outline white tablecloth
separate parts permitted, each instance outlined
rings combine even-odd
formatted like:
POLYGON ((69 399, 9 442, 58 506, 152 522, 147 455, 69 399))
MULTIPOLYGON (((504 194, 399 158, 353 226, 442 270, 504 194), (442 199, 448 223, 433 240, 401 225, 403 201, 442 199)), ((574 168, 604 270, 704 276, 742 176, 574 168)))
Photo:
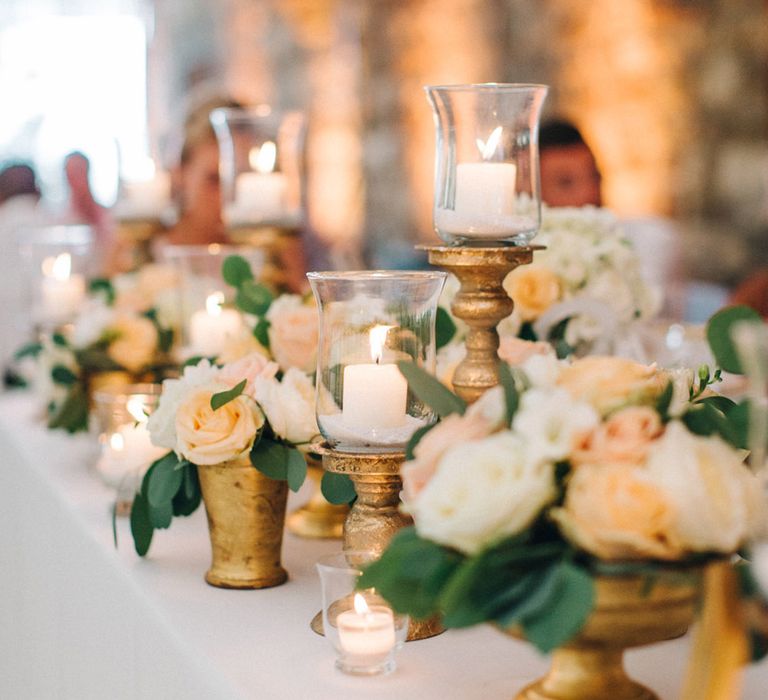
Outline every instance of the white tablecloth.
MULTIPOLYGON (((229 591, 209 587, 202 578, 209 563, 209 546, 203 508, 189 518, 177 518, 169 531, 157 531, 147 559, 135 555, 127 521, 121 520, 118 527, 119 549, 113 547, 109 512, 112 494, 88 471, 94 455, 93 438, 48 432, 34 422, 29 397, 10 394, 0 398, 0 698, 30 700, 56 698, 69 700, 170 699, 369 699, 430 700, 511 698, 524 684, 546 671, 548 661, 525 644, 506 637, 488 626, 446 633, 433 639, 407 644, 398 657, 398 671, 384 678, 353 678, 334 670, 334 654, 327 641, 311 632, 307 624, 320 607, 320 590, 313 564, 321 554, 337 550, 340 543, 304 541, 288 535, 284 545, 284 563, 291 575, 287 585, 260 591, 229 591)), ((677 698, 690 643, 683 638, 626 654, 629 672, 668 700, 677 698)), ((768 663, 748 671, 743 698, 758 700, 768 697, 768 663)))

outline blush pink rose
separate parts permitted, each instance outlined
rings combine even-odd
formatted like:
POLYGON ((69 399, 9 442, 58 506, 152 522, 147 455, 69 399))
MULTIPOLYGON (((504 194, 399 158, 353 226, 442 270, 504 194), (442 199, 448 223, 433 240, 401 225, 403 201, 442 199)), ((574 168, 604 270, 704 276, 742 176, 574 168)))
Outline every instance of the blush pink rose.
POLYGON ((293 367, 308 373, 314 372, 315 368, 319 329, 318 328, 318 313, 314 304, 306 305, 299 295, 284 295, 275 300, 270 307, 267 317, 270 323, 268 332, 271 353, 283 371, 293 367))
POLYGON ((534 342, 507 335, 500 338, 500 345, 498 351, 499 358, 513 366, 520 365, 533 355, 554 355, 552 348, 548 343, 542 342, 534 342))
POLYGON ((216 378, 232 387, 240 383, 244 378, 247 382, 244 393, 253 398, 255 394, 255 381, 257 377, 268 379, 275 377, 279 368, 277 363, 271 361, 259 352, 253 352, 240 359, 225 365, 216 378))

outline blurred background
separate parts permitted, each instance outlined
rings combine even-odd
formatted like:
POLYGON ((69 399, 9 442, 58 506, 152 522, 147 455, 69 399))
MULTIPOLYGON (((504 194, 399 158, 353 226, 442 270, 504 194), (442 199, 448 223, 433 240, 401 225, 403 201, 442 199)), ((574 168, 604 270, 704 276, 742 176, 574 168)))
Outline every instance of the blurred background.
POLYGON ((28 161, 36 168, 44 200, 54 210, 66 197, 63 157, 77 149, 89 158, 91 189, 100 205, 113 206, 119 179, 141 177, 151 157, 170 168, 178 158, 184 116, 192 102, 223 93, 242 102, 303 109, 308 116, 306 192, 308 221, 335 266, 403 267, 414 264, 413 244, 436 241, 431 226, 434 129, 422 86, 429 83, 534 82, 551 85, 544 116, 565 116, 578 126, 594 152, 603 176, 604 204, 624 218, 663 218, 672 222, 682 240, 688 278, 728 289, 768 260, 768 6, 765 0, 302 0, 2 0, 0 10, 0 162, 28 161))

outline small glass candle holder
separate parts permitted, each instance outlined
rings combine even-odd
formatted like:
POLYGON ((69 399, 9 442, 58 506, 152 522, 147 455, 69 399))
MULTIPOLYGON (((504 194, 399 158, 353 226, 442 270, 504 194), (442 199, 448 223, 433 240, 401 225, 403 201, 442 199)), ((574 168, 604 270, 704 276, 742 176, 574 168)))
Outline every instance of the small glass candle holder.
POLYGON ((396 669, 395 652, 402 648, 408 632, 408 616, 395 613, 389 605, 374 589, 356 590, 356 584, 362 572, 360 567, 369 562, 373 556, 369 553, 351 551, 322 557, 317 564, 322 590, 322 615, 325 635, 337 652, 336 667, 348 674, 366 676, 388 674, 396 669))
POLYGON ((538 127, 540 112, 548 87, 541 85, 511 84, 471 84, 467 85, 425 86, 427 96, 433 110, 436 129, 435 189, 433 215, 435 229, 441 239, 452 245, 492 246, 506 243, 526 245, 539 229, 541 204, 539 174, 538 127))
POLYGON ((161 393, 161 384, 134 384, 125 386, 112 386, 96 391, 93 396, 101 453, 96 465, 96 471, 106 485, 114 489, 117 494, 117 508, 119 515, 129 512, 135 494, 140 487, 142 478, 151 464, 166 453, 168 449, 152 445, 147 427, 148 418, 157 406, 161 393))
POLYGON ((262 226, 295 229, 300 225, 302 216, 301 172, 304 137, 304 118, 300 112, 278 112, 265 105, 250 109, 220 108, 212 111, 210 118, 219 143, 223 221, 236 239, 238 229, 248 230, 262 226))
POLYGON ((259 279, 264 262, 264 252, 248 247, 212 244, 207 246, 166 246, 163 251, 163 260, 174 266, 179 274, 178 298, 182 353, 184 357, 199 356, 215 357, 222 353, 231 342, 237 342, 245 329, 242 314, 234 307, 235 290, 224 281, 222 274, 223 261, 230 255, 238 255, 245 258, 250 264, 255 277, 259 279))
POLYGON ((367 272, 310 272, 307 276, 318 303, 320 322, 317 374, 317 417, 320 431, 331 447, 339 451, 363 453, 401 452, 414 431, 434 421, 435 417, 431 409, 413 394, 396 364, 400 360, 411 361, 433 373, 435 366, 435 327, 437 303, 446 275, 442 272, 406 272, 371 271, 367 272))
POLYGON ((74 320, 85 300, 87 291, 87 280, 92 270, 90 269, 93 235, 91 227, 83 225, 58 225, 25 230, 19 242, 28 287, 27 292, 33 321, 42 330, 51 331, 74 320))
POLYGON ((166 171, 157 168, 155 162, 150 158, 146 162, 140 177, 121 178, 117 201, 114 208, 114 216, 120 222, 135 222, 162 221, 167 218, 171 204, 171 185, 170 174, 166 171))

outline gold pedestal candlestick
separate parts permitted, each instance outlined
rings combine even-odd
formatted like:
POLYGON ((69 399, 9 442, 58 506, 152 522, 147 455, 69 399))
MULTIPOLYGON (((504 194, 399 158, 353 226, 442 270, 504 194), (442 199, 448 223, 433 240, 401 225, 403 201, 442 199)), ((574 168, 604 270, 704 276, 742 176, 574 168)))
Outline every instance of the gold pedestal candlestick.
POLYGON ((515 304, 504 289, 503 282, 507 274, 518 266, 531 263, 534 250, 542 250, 544 246, 526 246, 478 247, 418 246, 428 252, 430 263, 456 275, 462 285, 452 304, 452 310, 455 316, 466 322, 470 329, 465 340, 466 356, 456 369, 453 380, 454 391, 467 402, 473 402, 485 391, 499 383, 498 366, 499 337, 496 328, 497 324, 512 313, 515 304))
POLYGON ((226 233, 233 244, 252 247, 264 252, 264 264, 258 279, 278 291, 291 291, 293 281, 298 275, 303 279, 301 239, 300 231, 294 227, 266 225, 258 225, 246 226, 231 226, 226 233))
POLYGON ((314 539, 342 539, 344 523, 350 507, 344 505, 335 505, 328 502, 324 497, 320 488, 323 470, 321 461, 307 455, 308 477, 314 489, 309 501, 303 506, 292 512, 288 517, 286 523, 288 531, 299 537, 314 539))
MULTIPOLYGON (((412 523, 412 519, 400 511, 399 507, 402 482, 399 471, 405 457, 404 453, 357 453, 341 452, 327 447, 322 451, 324 469, 332 473, 348 475, 353 482, 358 497, 344 522, 343 551, 361 551, 370 552, 377 556, 381 554, 397 530, 412 523)), ((434 636, 444 631, 439 619, 431 618, 427 620, 410 621, 407 642, 434 636)), ((323 635, 322 616, 319 612, 311 622, 312 630, 323 635)))

